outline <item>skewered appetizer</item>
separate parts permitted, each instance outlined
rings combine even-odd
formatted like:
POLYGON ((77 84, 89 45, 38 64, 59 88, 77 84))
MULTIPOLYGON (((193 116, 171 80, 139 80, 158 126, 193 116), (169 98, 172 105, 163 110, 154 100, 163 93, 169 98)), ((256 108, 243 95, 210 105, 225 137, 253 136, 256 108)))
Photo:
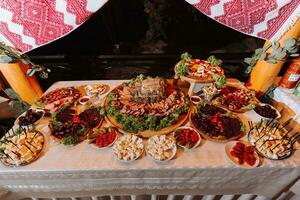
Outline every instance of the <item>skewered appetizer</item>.
POLYGON ((3 137, 0 141, 1 144, 0 149, 1 161, 4 165, 9 166, 21 166, 29 164, 34 161, 40 156, 44 146, 45 140, 43 134, 35 130, 13 129, 3 137))
POLYGON ((40 120, 43 116, 45 112, 42 110, 38 110, 30 109, 23 115, 19 116, 17 120, 16 119, 16 123, 17 125, 26 126, 34 124, 40 120))
POLYGON ((166 81, 160 78, 155 78, 147 77, 140 75, 128 82, 127 82, 116 88, 110 93, 105 101, 105 108, 107 112, 109 121, 124 132, 129 133, 134 133, 146 137, 150 137, 154 135, 165 134, 171 132, 183 123, 188 116, 189 102, 182 91, 179 90, 172 85, 167 83, 166 81))
POLYGON ((51 113, 55 112, 56 111, 61 107, 67 104, 72 101, 74 101, 80 98, 82 95, 79 90, 73 87, 67 87, 63 88, 60 88, 53 91, 51 91, 42 96, 34 105, 35 106, 42 108, 47 111, 51 113))
POLYGON ((146 149, 147 155, 148 155, 153 159, 157 161, 166 161, 171 159, 175 156, 177 148, 176 147, 176 143, 173 137, 168 137, 165 135, 162 135, 158 136, 152 136, 152 137, 148 139, 146 149))
POLYGON ((234 140, 244 135, 243 129, 243 124, 239 118, 235 116, 223 109, 215 105, 209 104, 207 103, 197 104, 197 108, 190 116, 190 120, 193 127, 197 130, 199 130, 199 133, 206 139, 218 142, 226 142, 230 140, 234 140))
POLYGON ((222 65, 222 61, 218 59, 217 60, 214 56, 210 56, 207 60, 195 59, 193 59, 191 55, 187 53, 183 53, 181 56, 181 61, 178 62, 175 66, 175 73, 180 77, 185 77, 189 79, 191 79, 197 82, 214 82, 214 76, 223 76, 224 74, 224 70, 218 65, 222 65))
POLYGON ((93 129, 88 135, 88 142, 92 144, 99 148, 109 147, 116 141, 118 134, 118 132, 116 128, 112 127, 108 127, 108 128, 93 129))
POLYGON ((298 133, 297 133, 290 137, 289 134, 290 131, 286 131, 279 123, 271 121, 262 121, 254 126, 250 123, 250 130, 248 136, 249 143, 255 147, 258 153, 267 158, 275 160, 283 159, 289 157, 292 153, 293 148, 293 144, 298 136, 298 133))
POLYGON ((174 136, 176 140, 177 145, 181 146, 182 147, 187 149, 191 149, 196 147, 199 145, 201 138, 198 132, 194 129, 190 127, 179 127, 178 129, 174 131, 174 136))
POLYGON ((219 93, 215 96, 215 98, 214 102, 220 106, 221 106, 234 112, 245 112, 252 109, 257 103, 257 101, 255 97, 255 92, 249 90, 245 88, 242 88, 234 86, 227 85, 227 86, 221 89, 219 93))
POLYGON ((123 161, 132 161, 138 159, 142 154, 144 149, 143 140, 135 135, 127 134, 118 139, 114 144, 113 146, 113 150, 114 154, 118 160, 123 161))

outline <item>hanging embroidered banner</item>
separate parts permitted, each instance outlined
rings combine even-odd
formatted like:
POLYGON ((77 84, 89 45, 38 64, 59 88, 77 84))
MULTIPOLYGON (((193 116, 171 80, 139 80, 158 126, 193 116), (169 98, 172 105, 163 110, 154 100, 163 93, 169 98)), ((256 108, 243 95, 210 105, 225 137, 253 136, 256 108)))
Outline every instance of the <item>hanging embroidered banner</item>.
MULTIPOLYGON (((13 0, 0 0, 0 41, 6 44, 20 49, 25 52, 46 44, 66 35, 86 21, 90 16, 104 5, 109 0, 13 0)), ((186 0, 201 12, 222 24, 232 28, 243 33, 268 40, 278 40, 298 19, 300 15, 300 0, 186 0)))

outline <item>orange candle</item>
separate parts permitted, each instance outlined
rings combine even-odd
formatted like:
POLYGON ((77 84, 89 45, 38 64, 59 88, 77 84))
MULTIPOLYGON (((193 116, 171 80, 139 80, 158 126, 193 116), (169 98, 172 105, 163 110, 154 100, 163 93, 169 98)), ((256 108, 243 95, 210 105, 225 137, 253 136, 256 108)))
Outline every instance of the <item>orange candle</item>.
POLYGON ((21 68, 19 63, 11 63, 7 64, 5 63, 1 63, 0 66, 0 70, 6 80, 9 84, 12 89, 19 95, 21 99, 30 104, 33 104, 39 97, 39 96, 31 85, 25 74, 23 72, 21 68))
MULTIPOLYGON (((33 88, 39 97, 41 97, 43 93, 42 89, 35 75, 31 76, 26 76, 30 84, 33 88)), ((28 70, 30 66, 31 65, 27 64, 20 63, 21 67, 22 70, 25 75, 27 74, 27 70, 28 70)))

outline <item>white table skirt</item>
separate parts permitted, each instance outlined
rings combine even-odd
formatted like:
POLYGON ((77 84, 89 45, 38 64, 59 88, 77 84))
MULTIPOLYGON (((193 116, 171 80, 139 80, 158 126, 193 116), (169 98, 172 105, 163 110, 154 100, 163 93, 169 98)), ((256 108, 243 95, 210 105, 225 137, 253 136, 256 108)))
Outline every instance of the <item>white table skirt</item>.
MULTIPOLYGON (((227 160, 224 149, 224 144, 205 141, 196 149, 192 151, 183 152, 182 149, 178 151, 176 158, 165 164, 158 164, 149 159, 145 155, 140 159, 131 163, 122 163, 113 158, 112 149, 100 150, 93 148, 85 141, 75 146, 69 147, 52 142, 49 136, 50 132, 46 125, 47 119, 44 119, 42 124, 36 127, 45 134, 47 142, 45 153, 35 162, 27 166, 16 168, 10 168, 0 165, 0 184, 3 189, 18 193, 38 193, 41 197, 45 194, 49 192, 60 194, 72 191, 82 194, 86 193, 90 194, 94 192, 98 194, 150 194, 154 193, 159 194, 254 194, 271 197, 277 194, 300 177, 300 152, 296 151, 294 155, 288 159, 280 161, 272 161, 264 158, 262 165, 256 169, 247 170, 234 166, 227 160)), ((67 82, 59 82, 50 87, 48 91, 59 87, 80 85, 94 83, 108 83, 112 89, 123 81, 69 81, 67 82)), ((257 115, 252 111, 240 116, 245 122, 249 119, 254 120, 258 120, 257 115)))
POLYGON ((293 93, 294 89, 288 89, 280 87, 277 87, 274 91, 274 100, 275 100, 284 104, 292 110, 294 111, 294 115, 293 118, 296 122, 300 124, 300 97, 294 95, 293 93))

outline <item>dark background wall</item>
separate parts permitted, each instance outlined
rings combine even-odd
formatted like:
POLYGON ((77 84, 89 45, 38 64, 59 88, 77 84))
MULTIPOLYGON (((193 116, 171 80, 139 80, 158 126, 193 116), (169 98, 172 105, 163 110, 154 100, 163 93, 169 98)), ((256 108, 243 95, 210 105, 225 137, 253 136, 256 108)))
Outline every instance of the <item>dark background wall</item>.
POLYGON ((36 63, 43 64, 52 70, 48 80, 40 82, 46 90, 54 81, 67 80, 106 79, 126 79, 140 73, 169 77, 173 76, 173 66, 179 59, 181 53, 188 51, 193 55, 205 59, 208 55, 213 54, 224 60, 224 66, 228 76, 237 77, 243 69, 242 61, 244 57, 251 55, 253 50, 263 45, 264 41, 245 35, 220 24, 202 14, 192 6, 183 0, 110 0, 83 25, 68 35, 47 45, 34 50, 28 53, 36 63), (152 29, 156 29, 153 34, 152 29))

